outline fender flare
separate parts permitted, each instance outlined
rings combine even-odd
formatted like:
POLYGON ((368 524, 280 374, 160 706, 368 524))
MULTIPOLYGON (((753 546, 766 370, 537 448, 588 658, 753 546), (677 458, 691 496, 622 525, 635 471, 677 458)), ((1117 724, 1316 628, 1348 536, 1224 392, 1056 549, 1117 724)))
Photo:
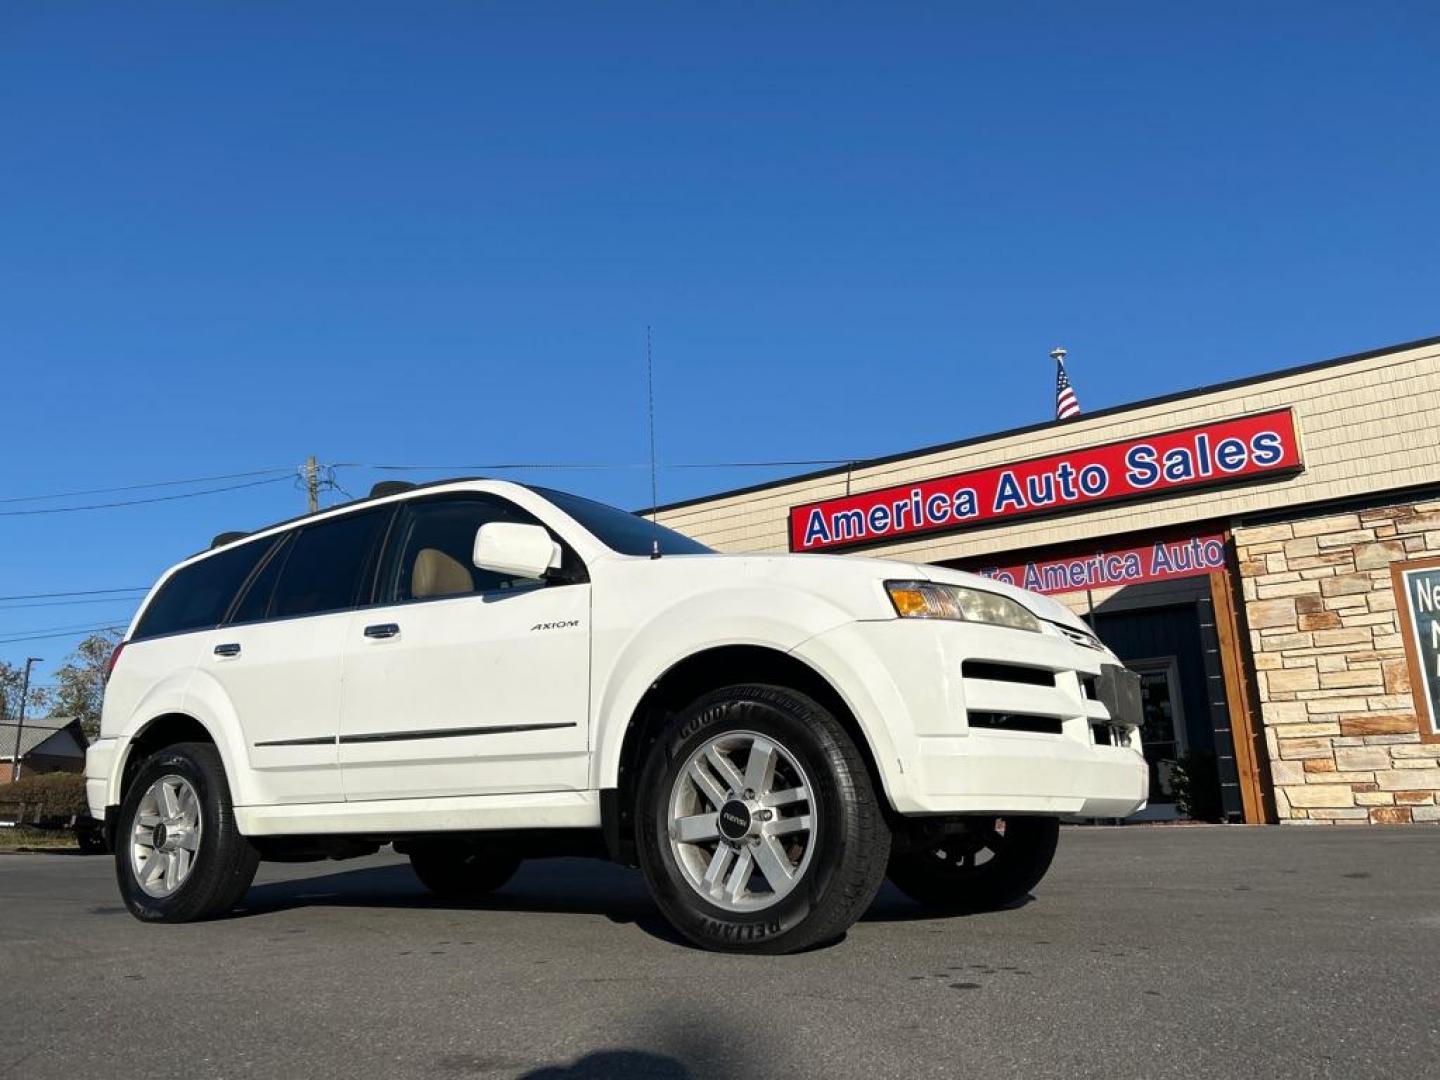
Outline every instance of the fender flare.
POLYGON ((886 721, 888 711, 901 699, 892 686, 871 689, 860 678, 843 677, 847 669, 843 656, 830 646, 831 632, 798 635, 792 625, 788 634, 733 633, 668 648, 659 662, 646 666, 644 675, 633 674, 603 702, 598 713, 592 782, 601 791, 617 787, 624 743, 641 702, 652 686, 690 657, 709 650, 729 646, 748 646, 768 649, 804 665, 829 686, 849 711, 866 745, 860 749, 874 762, 884 796, 893 807, 908 792, 909 780, 899 762, 903 753, 886 721))
POLYGON ((686 658, 712 649, 730 646, 753 646, 787 654, 806 639, 850 620, 852 616, 822 596, 796 589, 764 587, 707 590, 678 597, 670 606, 654 614, 608 657, 592 657, 592 671, 605 677, 594 688, 591 786, 600 790, 616 786, 624 742, 637 708, 653 685, 686 658))

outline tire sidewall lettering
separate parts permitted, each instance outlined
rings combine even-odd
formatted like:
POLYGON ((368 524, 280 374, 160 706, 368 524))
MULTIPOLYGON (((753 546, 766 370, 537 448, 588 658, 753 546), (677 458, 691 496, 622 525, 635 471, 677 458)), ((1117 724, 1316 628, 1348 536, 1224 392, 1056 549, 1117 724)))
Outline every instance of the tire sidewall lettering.
POLYGON ((720 945, 756 944, 778 937, 800 925, 811 915, 835 873, 835 854, 849 842, 847 821, 822 732, 807 726, 802 719, 758 697, 710 703, 703 701, 675 727, 665 745, 665 767, 651 772, 641 789, 639 817, 643 852, 663 870, 659 875, 650 875, 651 886, 667 916, 692 937, 720 945), (773 906, 744 914, 731 913, 708 903, 685 882, 671 852, 668 836, 668 800, 679 770, 698 745, 719 732, 732 729, 752 730, 775 738, 803 765, 821 806, 812 842, 818 845, 800 887, 773 906))

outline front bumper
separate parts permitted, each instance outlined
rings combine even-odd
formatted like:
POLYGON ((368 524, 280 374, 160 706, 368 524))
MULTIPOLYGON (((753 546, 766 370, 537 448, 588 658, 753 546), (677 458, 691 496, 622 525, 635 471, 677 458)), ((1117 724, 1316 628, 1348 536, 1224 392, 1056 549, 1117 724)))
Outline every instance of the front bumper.
POLYGON ((869 738, 891 805, 902 814, 1036 813, 1076 818, 1124 817, 1142 808, 1148 796, 1148 772, 1140 749, 1138 700, 1130 674, 1104 670, 1117 662, 1107 651, 1082 645, 1052 625, 1041 633, 972 624, 900 619, 854 623, 805 643, 795 653, 826 672, 850 671, 836 681, 869 738))

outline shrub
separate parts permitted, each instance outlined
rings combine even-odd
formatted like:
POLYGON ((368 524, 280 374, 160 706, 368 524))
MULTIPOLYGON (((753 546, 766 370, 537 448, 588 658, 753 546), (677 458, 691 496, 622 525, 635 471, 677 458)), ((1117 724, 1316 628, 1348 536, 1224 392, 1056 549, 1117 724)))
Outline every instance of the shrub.
POLYGON ((76 815, 88 815, 88 809, 84 777, 79 774, 58 772, 54 773, 23 775, 18 782, 0 785, 0 805, 12 814, 18 809, 27 823, 69 818, 76 815))
POLYGON ((1224 816, 1221 801, 1217 762, 1214 753, 1203 750, 1184 753, 1174 765, 1170 781, 1177 809, 1191 819, 1212 822, 1222 821, 1224 816))

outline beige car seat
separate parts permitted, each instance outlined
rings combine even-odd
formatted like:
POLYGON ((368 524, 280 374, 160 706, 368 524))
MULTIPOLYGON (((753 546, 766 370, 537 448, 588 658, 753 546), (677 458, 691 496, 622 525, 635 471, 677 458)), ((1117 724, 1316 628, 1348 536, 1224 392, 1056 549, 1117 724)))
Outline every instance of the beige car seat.
POLYGON ((475 592, 473 578, 469 569, 456 559, 442 551, 432 548, 423 548, 417 554, 412 568, 410 598, 437 597, 475 592))

